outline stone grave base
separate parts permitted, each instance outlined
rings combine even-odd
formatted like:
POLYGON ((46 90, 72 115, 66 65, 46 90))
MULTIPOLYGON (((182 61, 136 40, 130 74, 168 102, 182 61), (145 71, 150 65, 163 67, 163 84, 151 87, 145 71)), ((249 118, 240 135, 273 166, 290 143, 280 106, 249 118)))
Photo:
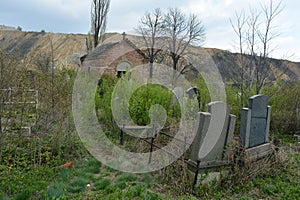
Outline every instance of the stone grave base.
MULTIPOLYGON (((203 171, 198 173, 197 182, 195 186, 196 187, 203 185, 205 185, 211 183, 215 181, 218 181, 223 177, 227 176, 229 173, 229 171, 227 170, 222 170, 218 171, 209 171, 205 173, 203 171)), ((187 170, 187 174, 189 178, 190 182, 190 184, 193 184, 195 175, 195 172, 191 170, 187 170)))
MULTIPOLYGON (((200 163, 200 167, 198 173, 197 182, 195 186, 204 185, 210 183, 214 181, 219 181, 221 177, 227 176, 229 173, 229 171, 227 170, 223 170, 222 167, 224 167, 227 165, 229 165, 229 162, 223 161, 215 161, 213 162, 202 162, 200 163)), ((189 160, 188 163, 188 169, 187 171, 189 179, 191 182, 191 184, 193 184, 196 170, 197 164, 197 163, 191 160, 189 160)))
MULTIPOLYGON (((216 169, 217 168, 228 165, 230 164, 228 159, 228 161, 211 161, 207 162, 207 161, 200 162, 200 165, 199 172, 204 171, 215 171, 216 169)), ((197 163, 194 161, 190 159, 188 161, 188 169, 194 172, 196 171, 197 163)))
POLYGON ((261 145, 249 148, 245 150, 246 156, 246 158, 249 160, 247 161, 253 162, 263 158, 267 156, 272 153, 272 151, 270 143, 266 143, 261 145))

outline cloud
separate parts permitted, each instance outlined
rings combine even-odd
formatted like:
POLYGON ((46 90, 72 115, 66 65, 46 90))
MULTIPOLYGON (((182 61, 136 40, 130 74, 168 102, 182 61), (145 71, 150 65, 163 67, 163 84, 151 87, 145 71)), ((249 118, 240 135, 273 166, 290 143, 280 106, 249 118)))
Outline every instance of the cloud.
POLYGON ((84 27, 88 27, 90 22, 89 19, 89 4, 87 1, 75 0, 43 0, 39 1, 31 0, 12 0, 8 1, 1 1, 0 6, 0 24, 4 24, 16 26, 20 26, 27 30, 39 31, 43 29, 47 31, 60 32, 78 32, 82 31, 84 27), (85 25, 86 22, 88 26, 85 25))
MULTIPOLYGON (((256 8, 260 8, 260 3, 265 3, 268 1, 262 0, 187 0, 186 1, 180 0, 111 0, 110 10, 108 16, 108 24, 107 28, 108 32, 125 32, 133 33, 133 29, 137 27, 139 19, 143 16, 146 11, 151 11, 158 7, 164 12, 170 7, 177 7, 183 10, 186 14, 195 13, 202 20, 206 28, 207 38, 204 46, 228 49, 234 49, 235 36, 229 22, 229 18, 234 18, 234 12, 243 10, 248 11, 250 6, 256 8)), ((42 30, 53 32, 76 33, 87 33, 90 29, 90 10, 91 0, 8 0, 10 1, 0 0, 0 24, 15 26, 21 26, 23 30, 38 31, 42 30)), ((281 54, 276 52, 284 52, 291 51, 296 54, 297 59, 300 60, 300 52, 299 48, 300 44, 298 35, 300 28, 298 24, 300 1, 292 1, 282 0, 285 7, 282 12, 274 22, 276 28, 281 34, 274 42, 274 46, 278 46, 278 50, 274 51, 274 55, 281 54)), ((274 0, 275 3, 281 0, 274 0)))

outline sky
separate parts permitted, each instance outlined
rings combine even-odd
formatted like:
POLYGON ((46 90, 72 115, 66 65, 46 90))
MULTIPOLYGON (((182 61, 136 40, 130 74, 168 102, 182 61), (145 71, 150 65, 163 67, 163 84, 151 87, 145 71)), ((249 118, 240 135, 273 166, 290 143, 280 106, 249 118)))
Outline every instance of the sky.
MULTIPOLYGON (((176 7, 180 9, 188 15, 192 13, 197 15, 204 25, 206 29, 206 40, 203 46, 206 47, 217 48, 236 52, 237 38, 231 26, 229 19, 235 20, 235 12, 239 12, 243 10, 248 11, 250 7, 255 9, 259 9, 261 4, 267 3, 267 0, 111 0, 110 8, 108 18, 107 32, 124 32, 134 34, 134 28, 137 27, 139 19, 147 12, 159 7, 164 12, 171 7, 176 7)), ((89 32, 90 28, 90 12, 91 0, 0 0, 0 25, 5 25, 17 27, 20 26, 23 31, 41 31, 61 33, 80 33, 85 34, 89 32)), ((283 10, 274 22, 275 30, 281 34, 270 42, 272 50, 270 56, 275 58, 284 59, 300 62, 300 14, 299 10, 300 6, 300 1, 296 0, 282 0, 283 10)), ((275 4, 279 0, 274 0, 275 4)))

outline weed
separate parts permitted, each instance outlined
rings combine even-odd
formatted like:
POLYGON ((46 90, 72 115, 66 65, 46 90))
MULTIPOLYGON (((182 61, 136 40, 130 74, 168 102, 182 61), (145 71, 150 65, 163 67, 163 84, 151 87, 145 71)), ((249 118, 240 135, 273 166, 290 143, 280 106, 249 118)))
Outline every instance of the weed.
POLYGON ((85 163, 83 167, 84 167, 83 170, 85 172, 87 172, 95 174, 100 173, 101 164, 102 163, 97 160, 93 158, 92 158, 90 159, 85 163))
POLYGON ((150 190, 146 190, 143 194, 143 199, 146 200, 161 200, 165 199, 163 196, 156 193, 150 190))
POLYGON ((99 190, 103 190, 107 188, 111 183, 111 180, 110 179, 106 179, 105 178, 103 179, 99 179, 96 183, 95 181, 93 188, 91 189, 95 191, 99 190))
POLYGON ((90 181, 86 179, 79 177, 81 178, 77 178, 71 182, 67 190, 72 193, 81 192, 79 191, 84 191, 86 187, 89 182, 90 181))
POLYGON ((46 199, 58 199, 65 195, 66 193, 66 185, 65 187, 64 183, 60 182, 56 182, 52 184, 51 184, 48 189, 46 193, 46 199))
POLYGON ((124 181, 118 181, 118 179, 115 183, 115 187, 121 189, 127 188, 126 187, 126 182, 124 181))
POLYGON ((15 200, 25 200, 30 199, 31 195, 32 197, 32 192, 28 190, 24 190, 24 191, 20 193, 15 196, 15 200))
POLYGON ((140 184, 132 186, 131 186, 127 191, 125 195, 125 197, 132 199, 132 198, 136 197, 141 196, 142 192, 145 190, 145 186, 140 184))
POLYGON ((122 176, 117 179, 119 181, 129 182, 136 181, 138 178, 136 175, 127 173, 125 173, 121 175, 122 176))

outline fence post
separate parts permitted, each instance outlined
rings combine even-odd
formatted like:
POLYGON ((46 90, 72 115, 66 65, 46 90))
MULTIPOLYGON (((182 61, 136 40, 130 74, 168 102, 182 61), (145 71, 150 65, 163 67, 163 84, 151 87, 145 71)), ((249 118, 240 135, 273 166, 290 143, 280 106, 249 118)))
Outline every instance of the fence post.
POLYGON ((151 142, 150 146, 151 144, 150 148, 150 152, 148 164, 152 163, 151 162, 153 149, 153 145, 155 136, 152 136, 151 141, 151 142))
POLYGON ((124 135, 123 130, 125 127, 125 125, 123 125, 122 129, 121 127, 120 138, 120 145, 123 145, 124 139, 124 135))
POLYGON ((296 123, 297 127, 296 130, 297 128, 296 133, 299 134, 300 134, 300 109, 298 108, 296 108, 296 112, 297 120, 296 118, 297 122, 296 123))
POLYGON ((197 160, 197 163, 195 173, 193 185, 193 187, 194 189, 197 183, 198 175, 200 167, 200 160, 197 160))

